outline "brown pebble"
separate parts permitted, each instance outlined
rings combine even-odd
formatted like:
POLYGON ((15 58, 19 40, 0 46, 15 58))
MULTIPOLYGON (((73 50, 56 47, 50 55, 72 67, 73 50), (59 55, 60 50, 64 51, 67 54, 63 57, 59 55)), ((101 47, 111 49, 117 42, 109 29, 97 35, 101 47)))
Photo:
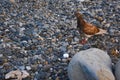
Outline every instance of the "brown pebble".
POLYGON ((55 80, 60 80, 58 76, 55 80))
POLYGON ((111 53, 114 57, 118 57, 119 55, 119 53, 117 49, 112 49, 111 53))
POLYGON ((95 20, 96 19, 101 22, 103 21, 103 18, 98 16, 95 16, 95 20))
POLYGON ((0 58, 0 65, 2 65, 7 62, 7 59, 5 58, 0 58))
POLYGON ((10 2, 15 3, 15 0, 10 0, 10 2))

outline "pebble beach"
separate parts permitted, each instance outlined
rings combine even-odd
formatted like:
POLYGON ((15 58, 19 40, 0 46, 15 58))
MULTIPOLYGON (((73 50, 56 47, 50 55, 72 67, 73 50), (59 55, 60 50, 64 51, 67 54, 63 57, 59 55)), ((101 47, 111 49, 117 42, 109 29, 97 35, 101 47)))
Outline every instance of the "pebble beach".
POLYGON ((6 80, 5 75, 11 71, 16 70, 24 70, 29 73, 29 76, 23 79, 24 80, 68 80, 67 69, 69 63, 72 57, 77 53, 82 50, 88 49, 92 47, 98 48, 107 52, 111 58, 114 65, 116 63, 120 57, 120 1, 118 0, 0 0, 0 80, 6 80), (99 27, 100 28, 107 30, 108 34, 102 35, 96 35, 92 37, 91 37, 85 45, 80 44, 81 37, 76 27, 77 26, 77 22, 74 13, 76 11, 78 11, 83 14, 84 19, 88 22, 93 24, 99 27))

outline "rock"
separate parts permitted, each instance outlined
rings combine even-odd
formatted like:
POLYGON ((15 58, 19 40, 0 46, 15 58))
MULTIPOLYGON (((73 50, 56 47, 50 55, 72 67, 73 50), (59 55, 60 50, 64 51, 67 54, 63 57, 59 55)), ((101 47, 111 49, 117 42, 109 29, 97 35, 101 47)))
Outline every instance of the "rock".
POLYGON ((91 48, 83 51, 81 51, 74 56, 70 62, 68 68, 68 75, 70 80, 115 80, 114 76, 112 72, 111 67, 112 65, 111 60, 107 53, 99 49, 95 48, 91 48))
POLYGON ((116 63, 115 68, 115 74, 116 80, 120 80, 120 60, 116 63))

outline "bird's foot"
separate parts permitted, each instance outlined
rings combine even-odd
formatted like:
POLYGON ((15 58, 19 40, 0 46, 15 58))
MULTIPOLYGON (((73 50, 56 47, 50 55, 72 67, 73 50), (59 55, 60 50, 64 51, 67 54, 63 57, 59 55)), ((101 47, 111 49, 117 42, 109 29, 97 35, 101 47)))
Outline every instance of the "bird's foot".
POLYGON ((82 39, 81 41, 80 39, 80 44, 82 44, 83 45, 87 43, 87 39, 82 39))

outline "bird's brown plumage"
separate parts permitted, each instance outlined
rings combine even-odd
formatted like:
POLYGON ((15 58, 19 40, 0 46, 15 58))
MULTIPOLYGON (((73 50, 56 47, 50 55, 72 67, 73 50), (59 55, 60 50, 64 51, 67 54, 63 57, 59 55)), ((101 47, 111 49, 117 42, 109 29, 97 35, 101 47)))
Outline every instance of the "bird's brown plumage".
POLYGON ((88 23, 83 19, 82 14, 81 14, 78 12, 76 12, 75 15, 77 18, 77 29, 78 27, 80 34, 81 32, 81 31, 86 34, 89 35, 93 35, 99 32, 100 31, 99 28, 98 28, 95 26, 89 23, 88 23))

